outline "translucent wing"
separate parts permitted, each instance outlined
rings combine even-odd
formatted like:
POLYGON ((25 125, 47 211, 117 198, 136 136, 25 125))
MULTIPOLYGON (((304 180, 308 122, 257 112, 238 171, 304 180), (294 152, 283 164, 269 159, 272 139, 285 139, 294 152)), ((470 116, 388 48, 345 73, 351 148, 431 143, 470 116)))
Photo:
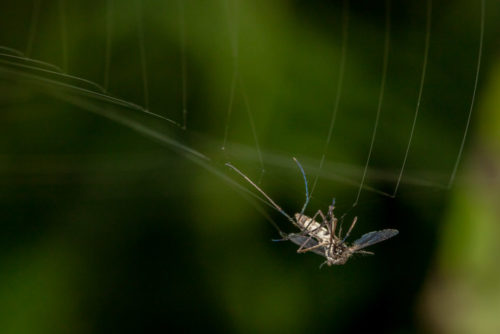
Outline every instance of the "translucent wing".
MULTIPOLYGON (((317 239, 309 238, 309 236, 305 236, 297 234, 288 234, 287 239, 300 246, 304 245, 302 248, 304 249, 316 246, 318 243, 317 239)), ((325 256, 325 247, 321 246, 310 251, 321 256, 325 256)))
POLYGON ((352 247, 356 250, 359 250, 388 239, 398 234, 398 230, 392 229, 385 229, 383 230, 370 232, 363 235, 353 243, 352 247))

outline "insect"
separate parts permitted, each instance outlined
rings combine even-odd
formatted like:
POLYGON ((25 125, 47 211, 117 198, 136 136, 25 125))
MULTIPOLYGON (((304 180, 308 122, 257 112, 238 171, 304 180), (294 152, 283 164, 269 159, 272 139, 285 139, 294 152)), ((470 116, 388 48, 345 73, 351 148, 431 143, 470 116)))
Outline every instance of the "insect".
POLYGON ((306 195, 306 200, 302 208, 300 213, 296 213, 293 218, 289 215, 277 204, 259 187, 248 177, 230 163, 225 164, 235 171, 247 181, 267 199, 271 205, 288 219, 293 225, 297 227, 300 231, 296 233, 285 233, 280 231, 283 240, 287 240, 291 241, 299 246, 297 252, 302 253, 311 252, 323 257, 327 260, 321 264, 330 266, 345 264, 350 257, 354 254, 375 254, 362 249, 393 237, 399 233, 397 229, 387 229, 366 233, 349 245, 345 242, 353 229, 357 221, 356 216, 344 237, 340 226, 337 233, 338 220, 334 215, 335 199, 329 207, 326 215, 319 209, 312 218, 304 214, 310 199, 308 188, 307 179, 303 168, 297 159, 293 158, 300 170, 304 179, 306 195))

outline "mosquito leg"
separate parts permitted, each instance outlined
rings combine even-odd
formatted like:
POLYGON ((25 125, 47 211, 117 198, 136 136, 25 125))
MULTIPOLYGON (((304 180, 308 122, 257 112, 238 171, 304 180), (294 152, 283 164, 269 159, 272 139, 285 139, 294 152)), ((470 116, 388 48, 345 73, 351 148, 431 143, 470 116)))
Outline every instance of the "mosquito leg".
POLYGON ((302 244, 297 251, 299 253, 303 252, 303 250, 306 244, 308 244, 310 240, 314 237, 317 237, 317 234, 313 233, 318 229, 312 230, 314 231, 309 231, 306 229, 301 232, 301 235, 305 235, 304 236, 308 234, 309 236, 302 244))
POLYGON ((303 250, 305 246, 313 237, 317 237, 317 232, 323 225, 326 221, 326 217, 324 215, 321 210, 318 210, 315 215, 311 218, 308 224, 304 226, 303 230, 301 231, 301 235, 306 236, 304 235, 309 235, 309 236, 299 248, 296 252, 303 252, 303 250), (322 218, 322 222, 317 224, 320 225, 313 230, 309 230, 310 225, 313 223, 318 215, 322 218))
POLYGON ((337 218, 333 218, 332 225, 332 233, 331 231, 332 238, 335 237, 336 227, 337 229, 338 222, 337 218))
POLYGON ((318 215, 322 218, 323 222, 327 219, 325 217, 321 210, 318 210, 315 215, 311 218, 308 219, 310 219, 308 223, 307 221, 307 224, 301 224, 300 220, 304 217, 308 218, 307 216, 300 214, 300 216, 297 222, 301 227, 303 235, 306 234, 308 234, 315 231, 322 226, 323 223, 321 223, 315 222, 319 224, 318 228, 316 228, 313 230, 309 230, 309 227, 314 223, 316 218, 318 215))
POLYGON ((318 212, 311 218, 308 217, 302 213, 299 214, 299 218, 297 219, 296 219, 299 226, 302 228, 307 230, 309 227, 315 220, 318 214, 318 212), (302 224, 301 220, 304 218, 307 220, 307 219, 311 219, 310 220, 307 224, 307 227, 306 224, 302 224))
POLYGON ((335 207, 335 198, 333 198, 332 203, 329 207, 329 209, 327 215, 329 218, 333 218, 333 211, 335 207))
POLYGON ((310 235, 302 244, 297 251, 298 253, 302 253, 305 246, 312 238, 314 236, 310 235))
POLYGON ((239 174, 242 177, 258 191, 265 197, 272 206, 294 224, 295 224, 295 221, 277 204, 259 187, 247 176, 242 172, 230 163, 228 161, 225 165, 229 167, 239 174))
POLYGON ((304 253, 320 247, 322 247, 328 244, 327 242, 323 242, 311 247, 302 249, 297 250, 297 253, 304 253))
POLYGON ((359 251, 354 252, 357 253, 367 255, 374 255, 375 253, 368 251, 359 250, 359 251))
POLYGON ((347 233, 344 238, 343 237, 342 243, 347 239, 350 234, 350 233, 354 227, 357 221, 357 217, 356 216, 353 220, 353 221, 347 233))
POLYGON ((332 220, 331 224, 330 222, 331 228, 329 228, 330 240, 329 249, 329 251, 330 253, 334 244, 334 239, 336 238, 335 233, 335 232, 337 225, 337 219, 333 217, 332 220))
POLYGON ((321 210, 318 210, 318 211, 315 216, 318 215, 320 216, 322 221, 318 223, 319 226, 311 232, 315 232, 317 231, 325 225, 328 226, 328 221, 327 219, 321 210))

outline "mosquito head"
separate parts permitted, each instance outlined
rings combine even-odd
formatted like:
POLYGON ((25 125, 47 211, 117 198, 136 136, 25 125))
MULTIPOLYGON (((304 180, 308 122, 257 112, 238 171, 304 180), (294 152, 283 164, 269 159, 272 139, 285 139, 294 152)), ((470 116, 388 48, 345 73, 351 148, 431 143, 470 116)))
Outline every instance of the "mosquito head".
POLYGON ((345 245, 345 243, 339 243, 333 242, 327 249, 326 247, 326 252, 325 256, 327 259, 326 263, 328 266, 335 265, 341 265, 345 263, 351 255, 352 253, 348 246, 345 245))
POLYGON ((347 256, 342 256, 344 257, 336 258, 329 258, 326 262, 326 263, 328 266, 337 265, 342 265, 346 263, 349 257, 347 256))

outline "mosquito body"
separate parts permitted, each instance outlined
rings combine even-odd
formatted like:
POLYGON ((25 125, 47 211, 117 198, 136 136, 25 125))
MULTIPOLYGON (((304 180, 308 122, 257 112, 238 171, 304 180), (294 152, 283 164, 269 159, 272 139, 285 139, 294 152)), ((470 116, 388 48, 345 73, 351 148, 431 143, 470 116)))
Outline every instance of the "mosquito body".
POLYGON ((300 246, 297 252, 300 253, 311 252, 323 256, 326 260, 323 264, 332 265, 344 265, 353 254, 372 254, 374 253, 362 250, 367 247, 390 238, 398 234, 398 231, 394 229, 388 229, 366 233, 360 238, 355 241, 352 245, 348 245, 345 241, 358 219, 355 218, 347 234, 342 239, 340 232, 336 234, 337 219, 333 215, 333 207, 331 207, 331 216, 329 220, 322 223, 316 221, 309 217, 299 213, 295 214, 295 219, 301 227, 301 233, 291 233, 284 236, 284 240, 289 240, 300 246))
POLYGON ((225 164, 234 170, 244 178, 266 198, 273 207, 286 217, 291 223, 297 227, 300 231, 296 233, 285 233, 280 231, 283 240, 287 240, 291 241, 299 246, 297 252, 300 253, 312 252, 325 258, 327 260, 322 264, 327 264, 328 266, 345 264, 352 255, 357 253, 362 254, 374 254, 371 252, 365 251, 362 249, 388 239, 398 234, 398 231, 394 229, 387 229, 366 233, 349 245, 345 241, 349 236, 357 221, 357 217, 355 217, 347 233, 342 237, 341 228, 337 231, 338 220, 334 215, 334 208, 335 200, 329 207, 326 215, 319 209, 313 217, 307 217, 304 213, 310 199, 308 191, 307 179, 304 171, 297 159, 293 158, 300 170, 304 178, 306 194, 306 200, 300 213, 296 213, 293 218, 289 215, 249 178, 230 163, 225 164))

